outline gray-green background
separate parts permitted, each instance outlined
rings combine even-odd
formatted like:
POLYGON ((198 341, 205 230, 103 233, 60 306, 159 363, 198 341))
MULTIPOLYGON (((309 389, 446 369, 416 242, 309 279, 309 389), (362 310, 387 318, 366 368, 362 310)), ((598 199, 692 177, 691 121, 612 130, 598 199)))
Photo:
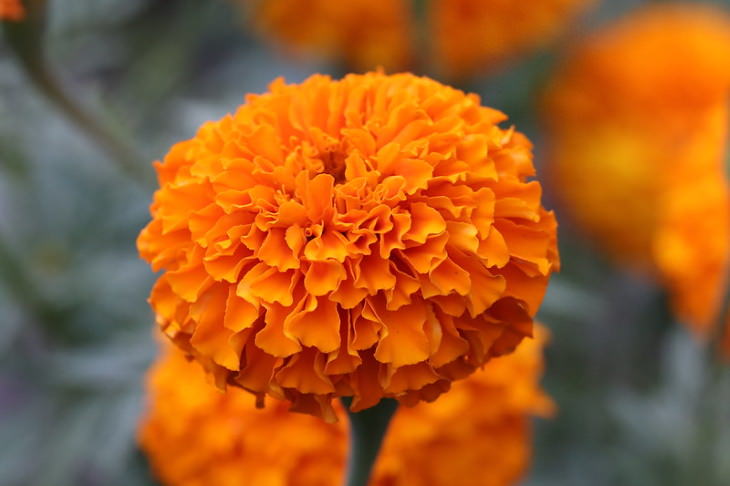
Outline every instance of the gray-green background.
MULTIPOLYGON (((30 83, 14 59, 8 44, 0 39, 0 486, 121 486, 154 484, 134 440, 136 421, 143 405, 142 375, 154 356, 153 319, 145 300, 154 276, 136 254, 134 239, 147 220, 152 188, 134 182, 30 83)), ((544 385, 561 408, 557 418, 537 423, 534 465, 524 484, 532 486, 730 486, 730 366, 723 367, 666 313, 663 294, 651 284, 617 269, 572 233, 569 223, 559 214, 564 271, 553 280, 540 317, 553 331, 544 385)), ((323 61, 289 59, 256 37, 231 5, 223 0, 49 0, 49 21, 45 41, 49 62, 67 91, 139 152, 137 169, 151 177, 151 161, 162 156, 172 143, 191 137, 201 123, 236 109, 246 92, 261 92, 277 75, 296 82, 317 71, 340 75, 342 70, 323 61)), ((482 95, 484 103, 507 112, 520 129, 538 142, 536 157, 540 165, 540 132, 535 113, 535 100, 567 42, 642 3, 638 0, 605 0, 573 26, 567 40, 517 60, 491 76, 470 80, 466 88, 482 95)))

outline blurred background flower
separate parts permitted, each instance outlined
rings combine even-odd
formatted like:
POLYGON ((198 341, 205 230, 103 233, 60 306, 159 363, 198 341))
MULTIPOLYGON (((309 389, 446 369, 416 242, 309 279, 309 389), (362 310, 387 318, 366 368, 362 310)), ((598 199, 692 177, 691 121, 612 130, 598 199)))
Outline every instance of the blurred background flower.
POLYGON ((350 68, 360 71, 371 69, 376 66, 381 66, 389 71, 406 69, 410 67, 412 58, 416 52, 411 44, 413 33, 411 2, 399 0, 390 1, 353 0, 346 2, 337 2, 329 0, 237 0, 243 9, 248 8, 262 34, 278 41, 284 49, 299 53, 304 52, 328 57, 350 68))
POLYGON ((336 407, 342 420, 336 424, 328 424, 317 417, 289 412, 290 405, 284 401, 269 399, 265 409, 256 408, 254 396, 234 387, 223 393, 208 380, 198 363, 188 361, 178 349, 168 345, 164 355, 150 372, 148 383, 148 410, 140 427, 139 438, 141 446, 149 457, 156 476, 167 486, 197 485, 224 486, 243 485, 338 486, 344 477, 347 443, 347 418, 340 404, 336 407))
MULTIPOLYGON (((34 42, 43 42, 46 64, 63 90, 111 133, 136 149, 135 167, 143 176, 138 184, 114 162, 113 156, 31 82, 16 57, 16 44, 6 41, 11 21, 0 24, 5 37, 0 44, 0 342, 0 485, 106 486, 156 484, 135 441, 135 426, 144 409, 143 375, 158 351, 152 336, 153 317, 145 300, 155 279, 134 248, 136 236, 149 219, 152 165, 176 141, 189 139, 204 121, 221 119, 250 92, 264 92, 270 80, 282 75, 290 82, 300 82, 314 72, 342 75, 343 67, 324 56, 291 56, 263 38, 250 15, 228 1, 172 0, 29 0, 23 5, 46 4, 47 22, 34 42)), ((714 486, 730 484, 730 367, 723 365, 670 314, 664 292, 654 281, 603 255, 602 245, 585 241, 572 210, 555 204, 561 226, 562 272, 553 278, 539 316, 554 336, 546 355, 545 387, 558 406, 556 418, 535 425, 532 465, 521 484, 547 486, 638 484, 652 486, 714 486)), ((538 122, 536 108, 558 63, 564 65, 566 45, 579 46, 596 28, 607 28, 649 2, 638 0, 604 0, 563 25, 564 34, 536 49, 528 49, 494 71, 487 65, 458 85, 481 96, 484 104, 501 110, 535 143, 537 172, 545 175, 548 135, 538 122)), ((708 4, 727 12, 730 6, 726 0, 684 2, 688 9, 708 4)), ((710 139, 690 131, 700 147, 719 149, 710 139)), ((703 120, 720 138, 718 121, 703 120)), ((425 12, 425 2, 414 2, 411 12, 425 12)), ((711 70, 718 72, 728 64, 717 61, 711 70)), ((693 100, 703 89, 692 89, 693 100)), ((416 74, 427 70, 415 64, 416 74)))
POLYGON ((13 21, 19 21, 23 19, 25 15, 25 10, 21 0, 0 0, 0 20, 13 21))
POLYGON ((707 336, 717 324, 725 296, 730 254, 730 195, 726 173, 730 71, 730 17, 720 9, 681 6, 655 6, 632 14, 628 18, 597 32, 564 61, 547 94, 545 124, 550 149, 548 173, 565 214, 618 261, 656 274, 659 281, 668 289, 676 315, 699 334, 707 336))
POLYGON ((534 0, 530 2, 516 2, 508 0, 431 0, 427 2, 396 0, 385 2, 362 0, 347 2, 296 0, 237 0, 241 7, 248 8, 262 34, 278 41, 285 50, 328 57, 351 69, 366 70, 379 66, 389 71, 409 69, 438 73, 449 78, 460 78, 493 69, 507 59, 550 43, 571 24, 572 20, 590 4, 593 0, 534 0))
POLYGON ((449 76, 461 78, 481 72, 493 70, 506 60, 549 44, 557 38, 559 34, 569 29, 578 14, 592 4, 592 0, 535 0, 528 2, 519 2, 508 0, 434 0, 429 3, 429 31, 424 37, 433 44, 433 54, 440 71, 449 76))
MULTIPOLYGON (((196 485, 201 486, 237 485, 340 486, 344 475, 348 433, 348 418, 339 403, 335 407, 340 419, 338 423, 328 424, 314 417, 288 412, 287 402, 270 400, 265 409, 256 409, 253 396, 234 388, 223 394, 208 381, 197 363, 187 361, 179 351, 168 346, 163 356, 151 371, 148 380, 148 409, 141 424, 139 436, 142 449, 149 455, 154 472, 166 486, 196 485)), ((452 390, 437 401, 399 409, 393 419, 371 481, 371 486, 446 486, 456 484, 464 486, 506 486, 514 484, 524 473, 530 458, 530 415, 551 415, 554 406, 537 384, 543 371, 542 349, 546 336, 545 330, 539 330, 537 339, 528 341, 513 354, 492 360, 481 370, 454 385, 452 390), (485 467, 485 458, 489 458, 489 467, 485 467)))

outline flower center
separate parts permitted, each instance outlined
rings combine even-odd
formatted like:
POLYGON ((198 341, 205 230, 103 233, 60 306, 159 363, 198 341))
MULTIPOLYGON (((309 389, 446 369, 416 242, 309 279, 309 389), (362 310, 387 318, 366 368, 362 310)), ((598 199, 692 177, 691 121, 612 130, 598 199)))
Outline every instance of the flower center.
POLYGON ((345 182, 345 171, 346 167, 345 162, 346 157, 344 153, 337 151, 333 151, 322 154, 321 160, 323 161, 325 172, 333 176, 335 180, 335 184, 337 184, 345 182))

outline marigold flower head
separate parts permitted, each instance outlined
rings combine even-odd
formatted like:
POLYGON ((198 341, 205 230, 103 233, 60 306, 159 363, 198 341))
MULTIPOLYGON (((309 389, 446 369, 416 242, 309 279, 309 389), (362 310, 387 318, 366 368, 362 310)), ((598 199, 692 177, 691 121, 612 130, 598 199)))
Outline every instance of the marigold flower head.
POLYGON ((436 59, 446 73, 460 78, 486 68, 491 68, 508 58, 543 45, 558 35, 580 11, 592 2, 588 0, 535 0, 531 1, 497 0, 432 0, 430 4, 430 17, 433 28, 432 42, 436 59))
POLYGON ((650 7, 594 35, 572 55, 554 80, 547 96, 547 128, 551 137, 550 171, 556 191, 576 224, 620 261, 655 273, 670 292, 676 314, 703 335, 717 319, 730 257, 730 216, 728 186, 724 171, 730 86, 730 19, 724 12, 694 7, 650 7))
POLYGON ((367 70, 379 66, 394 70, 402 69, 410 65, 411 54, 410 2, 402 0, 388 1, 356 0, 341 1, 323 0, 264 0, 255 4, 254 16, 260 29, 267 35, 282 42, 286 46, 295 50, 323 54, 336 59, 357 70, 367 70))
POLYGON ((513 129, 500 129, 504 114, 479 105, 479 99, 425 78, 372 73, 348 76, 338 82, 319 74, 296 86, 275 80, 267 94, 250 96, 235 114, 204 125, 193 139, 175 145, 157 167, 161 188, 155 193, 151 222, 141 233, 137 247, 155 271, 164 270, 149 298, 164 332, 215 375, 219 387, 228 384, 291 401, 295 410, 335 419, 330 403, 336 396, 351 396, 354 411, 375 405, 382 397, 434 400, 453 380, 465 377, 493 357, 510 352, 532 331, 532 320, 545 291, 549 275, 558 266, 555 219, 540 205, 540 184, 527 179, 534 174, 529 140, 513 129))
MULTIPOLYGON (((286 403, 275 400, 269 401, 265 409, 256 409, 250 395, 232 387, 223 394, 209 383, 198 365, 187 361, 178 350, 171 348, 153 368, 148 378, 149 406, 139 430, 140 443, 149 458, 153 471, 166 486, 241 486, 266 484, 288 486, 340 486, 344 475, 348 429, 346 413, 338 403, 335 409, 343 420, 335 424, 328 424, 312 416, 288 413, 286 403)), ((514 354, 493 360, 482 370, 455 384, 452 391, 434 403, 399 408, 393 419, 374 470, 371 486, 506 486, 515 483, 528 467, 530 453, 530 416, 551 414, 553 405, 540 389, 538 383, 542 370, 542 335, 538 339, 525 340, 514 354)))
POLYGON ((0 21, 22 21, 25 17, 25 9, 21 0, 0 0, 0 21))

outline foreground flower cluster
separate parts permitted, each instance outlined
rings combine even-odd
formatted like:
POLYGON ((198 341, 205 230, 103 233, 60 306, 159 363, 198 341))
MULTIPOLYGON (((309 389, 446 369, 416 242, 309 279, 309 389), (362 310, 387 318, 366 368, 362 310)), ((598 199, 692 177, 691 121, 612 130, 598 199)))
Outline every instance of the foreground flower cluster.
POLYGON ((163 332, 213 373, 218 385, 233 384, 255 393, 292 401, 294 410, 336 419, 330 402, 336 396, 351 396, 354 411, 375 405, 384 396, 410 402, 435 399, 454 380, 466 377, 492 357, 511 352, 532 330, 532 320, 557 262, 555 219, 540 204, 540 183, 528 179, 534 175, 530 142, 514 129, 497 126, 506 116, 479 104, 479 99, 425 78, 373 73, 336 80, 315 75, 300 85, 272 84, 270 93, 249 97, 234 115, 204 125, 193 139, 175 145, 157 167, 161 188, 155 193, 151 221, 137 240, 141 255, 162 273, 149 298, 163 332))
POLYGON ((0 0, 0 21, 19 21, 25 19, 25 9, 21 0, 0 0))
POLYGON ((507 58, 540 46, 556 36, 576 14, 589 4, 591 0, 535 0, 528 2, 518 2, 511 0, 433 0, 428 3, 425 19, 420 19, 421 13, 413 11, 413 2, 409 0, 376 1, 362 0, 343 2, 327 0, 263 0, 257 4, 254 16, 262 30, 291 48, 319 52, 342 61, 358 70, 371 69, 376 66, 398 70, 412 67, 419 55, 428 52, 423 58, 434 59, 438 69, 448 76, 466 76, 486 68, 491 68, 507 58))
MULTIPOLYGON (((256 409, 250 395, 233 388, 222 394, 210 384, 197 364, 188 362, 178 350, 170 348, 151 372, 148 382, 150 397, 148 411, 140 427, 140 444, 149 457, 154 473, 166 486, 240 486, 269 484, 293 486, 340 486, 344 473, 348 433, 347 418, 341 407, 335 407, 342 420, 336 424, 328 424, 314 417, 289 413, 285 403, 271 400, 265 409, 256 409)), ((515 483, 525 471, 530 455, 530 414, 545 415, 552 411, 552 404, 539 388, 538 381, 542 372, 542 344, 545 338, 541 331, 539 338, 525 341, 514 354, 491 361, 484 369, 454 385, 453 390, 435 403, 399 408, 393 420, 370 482, 371 486, 506 486, 515 483)))
POLYGON ((675 313, 700 334, 708 333, 719 316, 730 260, 730 197, 724 163, 727 157, 730 76, 730 19, 724 12, 694 7, 651 7, 595 35, 567 60, 549 94, 546 125, 552 140, 550 173, 564 209, 579 226, 620 261, 657 274, 671 295, 675 313))

